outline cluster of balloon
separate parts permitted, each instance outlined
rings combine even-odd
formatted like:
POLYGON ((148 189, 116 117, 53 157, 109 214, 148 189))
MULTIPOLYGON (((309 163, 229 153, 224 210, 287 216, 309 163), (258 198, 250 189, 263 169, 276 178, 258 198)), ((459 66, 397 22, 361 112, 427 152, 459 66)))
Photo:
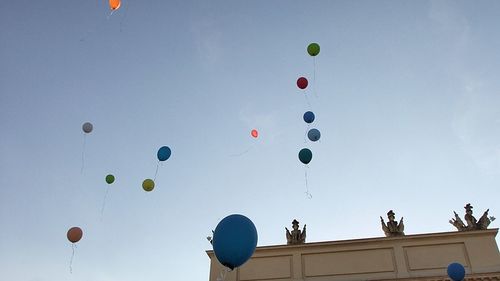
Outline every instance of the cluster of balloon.
POLYGON ((106 192, 105 193, 101 210, 101 220, 102 220, 104 212, 105 205, 109 190, 109 186, 114 183, 115 179, 114 175, 110 174, 109 174, 105 176, 105 181, 107 184, 106 192))
POLYGON ((92 123, 88 122, 84 122, 82 126, 83 136, 82 157, 81 155, 81 173, 82 175, 84 170, 84 166, 85 160, 84 162, 85 156, 86 139, 86 135, 91 133, 93 131, 93 127, 92 123))
POLYGON ((220 280, 224 280, 226 273, 243 264, 250 259, 254 252, 258 241, 258 236, 256 228, 252 221, 245 216, 238 214, 233 214, 226 217, 219 222, 214 232, 212 243, 214 252, 216 257, 221 264, 229 269, 222 272, 220 280))
POLYGON ((83 235, 83 232, 81 228, 77 227, 71 227, 67 232, 67 238, 72 244, 72 255, 70 261, 69 270, 70 268, 70 273, 72 273, 72 264, 75 252, 75 247, 76 247, 75 243, 79 242, 81 239, 83 235))
POLYGON ((463 265, 455 262, 448 265, 447 269, 447 273, 451 280, 456 281, 460 281, 464 280, 465 274, 465 269, 463 265))
MULTIPOLYGON (((321 138, 321 134, 319 130, 315 128, 310 129, 310 124, 314 122, 315 118, 315 114, 311 111, 306 111, 303 116, 303 120, 305 121, 307 125, 306 134, 309 140, 313 142, 317 141, 321 138)), ((305 165, 305 175, 306 195, 310 200, 313 196, 309 193, 307 175, 307 166, 312 159, 312 154, 311 150, 307 148, 302 148, 299 152, 298 156, 300 161, 305 165)), ((314 58, 319 54, 320 50, 320 45, 316 43, 312 43, 307 46, 307 50, 308 54, 314 58)), ((304 90, 308 87, 308 80, 304 77, 299 77, 297 81, 297 88, 304 90)), ((315 58, 314 61, 314 73, 313 78, 315 84, 315 58)), ((309 100, 307 99, 307 95, 305 95, 307 102, 310 108, 309 100)), ((316 86, 314 84, 314 90, 316 90, 316 86)), ((304 142, 306 142, 305 135, 304 137, 304 142)))

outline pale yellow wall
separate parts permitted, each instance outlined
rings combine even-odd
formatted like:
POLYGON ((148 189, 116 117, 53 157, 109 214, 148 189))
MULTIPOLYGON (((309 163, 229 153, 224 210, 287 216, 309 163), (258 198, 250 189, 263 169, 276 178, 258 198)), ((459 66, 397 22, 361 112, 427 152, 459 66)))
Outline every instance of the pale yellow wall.
MULTIPOLYGON (((452 232, 403 236, 403 237, 376 238, 323 242, 291 246, 283 245, 258 247, 250 260, 242 266, 226 274, 225 281, 262 281, 266 280, 281 281, 309 280, 313 281, 356 280, 388 280, 392 279, 411 280, 445 280, 447 265, 452 262, 459 262, 465 266, 467 275, 472 280, 500 280, 500 255, 495 238, 499 229, 464 232, 452 232)), ((206 251, 211 260, 210 281, 216 281, 225 268, 218 263, 212 251, 206 251)))

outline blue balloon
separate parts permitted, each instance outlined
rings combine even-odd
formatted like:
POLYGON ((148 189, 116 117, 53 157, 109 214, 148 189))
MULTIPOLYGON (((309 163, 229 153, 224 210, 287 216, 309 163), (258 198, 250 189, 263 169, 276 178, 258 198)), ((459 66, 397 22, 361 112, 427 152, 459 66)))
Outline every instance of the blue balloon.
POLYGON ((231 269, 231 270, 244 264, 254 253, 257 243, 258 237, 256 228, 252 221, 243 215, 237 214, 232 214, 220 221, 215 230, 212 243, 215 255, 221 264, 231 269))
POLYGON ((314 142, 319 140, 321 136, 320 131, 318 129, 312 128, 314 129, 310 129, 308 133, 308 138, 312 141, 314 142))
POLYGON ((159 161, 165 161, 170 158, 171 154, 171 150, 168 146, 164 146, 160 148, 157 153, 157 157, 159 161))
POLYGON ((447 273, 450 278, 454 281, 461 281, 464 279, 465 275, 465 270, 464 266, 459 263, 452 263, 448 265, 447 269, 447 273))
POLYGON ((304 113, 303 118, 305 122, 309 124, 313 122, 315 120, 315 116, 313 112, 309 111, 308 111, 304 113))

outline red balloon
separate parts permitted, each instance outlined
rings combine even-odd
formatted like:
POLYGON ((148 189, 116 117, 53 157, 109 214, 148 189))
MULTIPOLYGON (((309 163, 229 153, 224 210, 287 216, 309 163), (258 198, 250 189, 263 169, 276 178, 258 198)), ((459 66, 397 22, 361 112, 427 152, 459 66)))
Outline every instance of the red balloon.
POLYGON ((69 229, 67 233, 67 237, 70 242, 74 243, 79 242, 83 235, 83 231, 78 227, 73 227, 69 229))
POLYGON ((300 79, 299 77, 297 81, 297 85, 300 89, 304 89, 307 88, 308 84, 308 80, 304 77, 300 77, 300 79))
POLYGON ((252 137, 257 138, 258 136, 258 131, 255 129, 254 128, 251 132, 252 137))

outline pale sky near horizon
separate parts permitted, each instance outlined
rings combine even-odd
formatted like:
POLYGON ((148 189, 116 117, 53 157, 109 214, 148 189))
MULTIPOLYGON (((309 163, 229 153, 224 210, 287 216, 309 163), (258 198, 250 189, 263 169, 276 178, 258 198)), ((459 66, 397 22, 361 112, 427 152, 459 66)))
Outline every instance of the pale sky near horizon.
MULTIPOLYGON (((255 223, 259 236, 258 246, 286 244, 284 227, 290 228, 293 218, 308 226, 307 242, 382 237, 379 218, 393 208, 397 219, 404 217, 407 234, 455 231, 448 221, 456 210, 463 218, 465 203, 472 203, 476 219, 489 207, 491 216, 500 217, 500 2, 496 1, 191 1, 122 1, 122 7, 111 16, 105 1, 4 1, 0 1, 0 220, 0 280, 53 281, 208 280, 209 260, 205 251, 211 248, 206 238, 222 218, 233 213, 244 214, 255 223), (157 149, 165 144, 172 149, 172 157, 159 167, 155 189, 148 194, 141 189, 142 180, 155 176, 157 149), (311 127, 321 130, 321 140, 313 143, 303 138, 307 127, 301 116, 309 109, 317 116, 311 127), (65 232, 72 226, 80 226, 85 234, 77 246, 70 275, 71 247, 65 232), (307 169, 300 163, 296 154, 306 146, 314 155, 307 169), (318 42, 322 49, 314 62, 305 49, 310 42, 318 42), (305 94, 294 84, 299 76, 308 76, 310 84, 305 94), (85 143, 81 125, 88 121, 94 124, 94 131, 86 136, 85 143), (117 181, 108 187, 103 179, 111 172, 117 181), (312 199, 306 199, 305 169, 312 199), (256 140, 249 135, 254 128, 260 132, 256 140), (101 215, 106 188, 110 189, 101 215), (85 165, 81 174, 82 152, 85 165)), ((498 219, 489 228, 498 228, 498 219)))

